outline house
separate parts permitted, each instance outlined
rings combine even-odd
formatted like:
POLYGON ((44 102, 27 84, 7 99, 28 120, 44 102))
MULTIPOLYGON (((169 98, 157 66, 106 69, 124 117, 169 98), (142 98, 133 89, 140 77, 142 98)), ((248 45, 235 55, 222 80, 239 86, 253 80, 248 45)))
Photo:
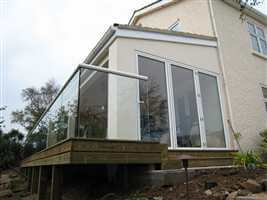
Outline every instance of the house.
MULTIPOLYGON (((210 0, 196 1, 189 0, 185 1, 158 1, 151 5, 135 11, 128 25, 165 29, 175 29, 175 31, 187 32, 197 34, 213 37, 217 39, 216 53, 217 51, 218 72, 215 65, 206 70, 218 73, 222 90, 220 96, 222 102, 225 108, 224 114, 225 126, 225 133, 233 146, 233 140, 231 131, 239 132, 242 134, 241 141, 241 145, 244 150, 247 150, 256 148, 260 140, 258 133, 266 128, 267 120, 266 93, 267 47, 266 49, 267 16, 252 8, 247 7, 244 11, 243 19, 240 19, 240 6, 233 0, 224 0, 214 1, 210 0), (233 129, 229 128, 228 119, 233 129)), ((206 135, 210 135, 206 130, 211 128, 205 121, 206 131, 206 135)), ((208 121, 207 117, 204 109, 204 118, 208 121)), ((194 66, 203 68, 200 63, 194 66)), ((203 60, 207 60, 207 57, 202 57, 203 60)))
POLYGON ((189 166, 232 165, 231 153, 238 150, 234 137, 234 132, 242 133, 241 144, 243 149, 254 149, 260 140, 258 133, 266 128, 267 116, 267 51, 265 33, 266 33, 267 17, 253 8, 247 7, 243 10, 244 19, 240 19, 240 5, 233 0, 200 0, 166 0, 153 3, 134 12, 128 25, 115 24, 109 28, 82 64, 79 65, 53 102, 48 107, 30 134, 32 145, 35 150, 40 152, 33 155, 23 161, 22 165, 34 178, 44 165, 52 167, 52 174, 58 165, 111 164, 147 164, 156 169, 168 169, 179 168, 178 155, 185 154, 193 155, 207 160, 193 160, 189 166))

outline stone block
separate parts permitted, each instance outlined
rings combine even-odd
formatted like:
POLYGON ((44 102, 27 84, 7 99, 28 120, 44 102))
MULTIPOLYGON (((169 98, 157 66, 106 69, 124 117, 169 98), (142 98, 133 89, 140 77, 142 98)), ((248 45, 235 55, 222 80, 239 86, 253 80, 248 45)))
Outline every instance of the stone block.
POLYGON ((261 182, 262 186, 265 192, 266 190, 267 192, 267 177, 265 180, 264 178, 261 182))
POLYGON ((226 200, 236 200, 237 195, 238 191, 236 191, 231 193, 227 196, 226 200))
POLYGON ((3 198, 7 197, 11 197, 12 195, 12 191, 8 189, 9 190, 6 190, 0 191, 0 199, 3 198))
POLYGON ((262 185, 261 185, 254 180, 250 179, 247 180, 247 181, 240 184, 244 189, 248 190, 253 193, 257 193, 262 192, 263 188, 262 189, 262 185))
POLYGON ((253 196, 239 196, 235 198, 237 199, 235 200, 264 200, 253 196))

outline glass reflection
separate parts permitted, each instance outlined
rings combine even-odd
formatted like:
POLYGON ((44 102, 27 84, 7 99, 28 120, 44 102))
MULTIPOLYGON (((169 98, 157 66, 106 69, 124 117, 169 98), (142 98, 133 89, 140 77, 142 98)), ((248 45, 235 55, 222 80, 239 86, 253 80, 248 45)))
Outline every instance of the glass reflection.
POLYGON ((174 98, 175 114, 176 121, 177 143, 178 147, 201 147, 200 132, 198 114, 196 99, 194 82, 193 71, 188 69, 172 65, 172 69, 173 91, 174 98))
POLYGON ((79 137, 92 138, 105 138, 107 134, 107 97, 108 75, 107 73, 99 72, 94 71, 85 69, 84 76, 81 80, 80 91, 80 109, 79 116, 80 118, 79 137))
POLYGON ((138 59, 139 74, 146 76, 150 79, 146 83, 142 82, 139 83, 140 91, 140 114, 141 136, 142 140, 152 141, 156 141, 170 145, 169 122, 168 112, 167 91, 165 75, 165 63, 151 59, 145 57, 139 56, 138 59))
POLYGON ((210 147, 224 147, 226 146, 224 134, 224 129, 223 125, 221 108, 220 103, 217 81, 216 77, 209 75, 201 73, 199 73, 199 78, 200 86, 202 97, 203 112, 204 116, 205 127, 207 142, 207 146, 210 147))

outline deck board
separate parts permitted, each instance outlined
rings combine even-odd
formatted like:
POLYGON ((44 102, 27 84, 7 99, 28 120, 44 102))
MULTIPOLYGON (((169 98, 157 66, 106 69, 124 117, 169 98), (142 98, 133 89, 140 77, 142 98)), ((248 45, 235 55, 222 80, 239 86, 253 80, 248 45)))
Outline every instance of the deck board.
POLYGON ((79 138, 70 138, 58 144, 40 152, 34 154, 23 161, 21 166, 26 167, 48 165, 88 164, 160 164, 162 161, 162 153, 164 149, 167 149, 167 145, 153 142, 132 141, 118 140, 89 139, 79 138))
POLYGON ((174 169, 181 168, 181 163, 177 160, 177 156, 184 154, 200 158, 199 160, 190 161, 189 163, 190 167, 228 165, 232 165, 232 159, 234 150, 219 150, 221 151, 213 150, 168 150, 168 146, 165 144, 161 144, 154 142, 135 141, 115 140, 96 139, 74 138, 69 138, 49 148, 34 154, 24 160, 21 165, 23 167, 50 165, 60 165, 83 164, 160 164, 161 169, 174 169))

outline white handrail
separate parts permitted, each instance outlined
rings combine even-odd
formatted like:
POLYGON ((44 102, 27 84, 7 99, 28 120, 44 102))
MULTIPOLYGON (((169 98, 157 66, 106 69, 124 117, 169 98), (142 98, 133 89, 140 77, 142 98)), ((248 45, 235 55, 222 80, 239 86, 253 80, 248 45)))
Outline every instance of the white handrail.
POLYGON ((92 70, 93 70, 101 72, 113 74, 121 76, 126 76, 124 77, 132 78, 136 79, 143 80, 147 81, 148 79, 148 77, 147 76, 143 76, 131 73, 125 72, 115 70, 107 69, 109 68, 100 67, 93 65, 83 63, 78 65, 80 66, 78 67, 87 69, 92 70))

